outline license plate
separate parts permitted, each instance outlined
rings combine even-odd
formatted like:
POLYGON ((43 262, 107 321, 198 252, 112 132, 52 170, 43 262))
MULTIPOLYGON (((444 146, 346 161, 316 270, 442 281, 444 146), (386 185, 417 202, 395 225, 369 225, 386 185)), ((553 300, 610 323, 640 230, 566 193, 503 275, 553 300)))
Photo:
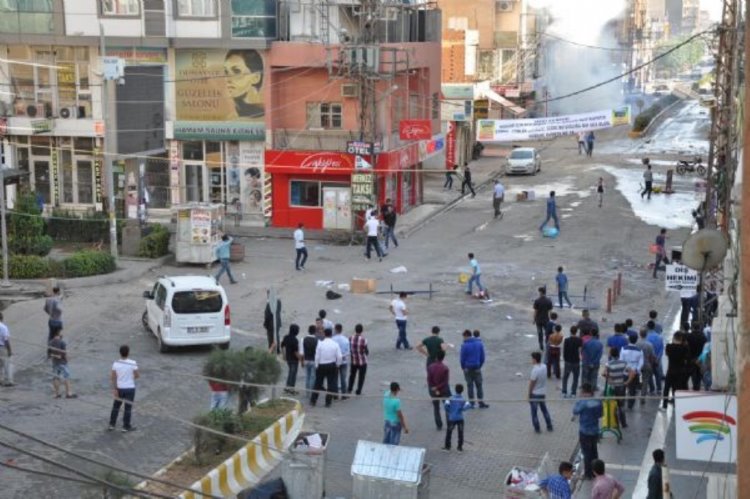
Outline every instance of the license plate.
POLYGON ((209 331, 209 327, 188 327, 186 331, 190 334, 202 333, 205 333, 209 331))

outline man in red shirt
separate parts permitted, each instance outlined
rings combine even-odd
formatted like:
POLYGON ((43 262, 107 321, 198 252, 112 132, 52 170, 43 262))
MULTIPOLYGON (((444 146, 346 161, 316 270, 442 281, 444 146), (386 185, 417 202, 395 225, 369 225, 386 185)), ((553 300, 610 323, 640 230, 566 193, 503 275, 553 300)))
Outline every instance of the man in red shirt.
POLYGON ((436 361, 430 364, 427 370, 427 380, 430 396, 433 397, 432 403, 433 403, 435 422, 438 430, 442 430, 442 420, 440 411, 441 399, 448 399, 451 395, 449 381, 449 368, 443 362, 446 353, 442 350, 438 350, 436 358, 436 361))

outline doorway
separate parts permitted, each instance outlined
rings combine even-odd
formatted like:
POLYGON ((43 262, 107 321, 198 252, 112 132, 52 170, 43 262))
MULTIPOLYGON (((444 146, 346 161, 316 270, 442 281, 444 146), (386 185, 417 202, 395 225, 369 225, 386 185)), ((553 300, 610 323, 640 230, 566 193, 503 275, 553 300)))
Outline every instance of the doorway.
POLYGON ((346 187, 323 187, 323 229, 336 229, 351 230, 352 226, 350 197, 351 197, 350 189, 346 187))
POLYGON ((186 196, 185 198, 187 202, 204 202, 205 198, 204 194, 206 190, 206 186, 204 184, 206 179, 204 163, 193 163, 185 162, 185 190, 186 196))

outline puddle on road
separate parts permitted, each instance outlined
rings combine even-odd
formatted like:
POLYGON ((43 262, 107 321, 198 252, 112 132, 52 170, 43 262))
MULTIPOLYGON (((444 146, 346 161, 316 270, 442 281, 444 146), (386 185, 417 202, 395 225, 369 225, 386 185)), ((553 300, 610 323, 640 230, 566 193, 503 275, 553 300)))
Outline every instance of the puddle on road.
POLYGON ((531 186, 517 187, 508 188, 508 192, 513 199, 515 199, 515 195, 520 192, 533 190, 537 201, 544 201, 548 196, 550 191, 555 191, 556 198, 572 195, 576 195, 580 198, 584 198, 589 197, 592 193, 592 189, 584 190, 576 190, 574 186, 576 178, 572 176, 567 176, 562 178, 558 181, 553 183, 536 184, 531 186))
POLYGON ((624 169, 606 165, 600 165, 596 167, 605 171, 615 177, 617 190, 624 196, 630 205, 636 217, 649 224, 669 229, 675 229, 685 227, 691 227, 693 223, 691 212, 697 206, 698 200, 694 192, 677 192, 669 195, 663 194, 653 194, 650 201, 640 198, 642 176, 642 170, 624 169))

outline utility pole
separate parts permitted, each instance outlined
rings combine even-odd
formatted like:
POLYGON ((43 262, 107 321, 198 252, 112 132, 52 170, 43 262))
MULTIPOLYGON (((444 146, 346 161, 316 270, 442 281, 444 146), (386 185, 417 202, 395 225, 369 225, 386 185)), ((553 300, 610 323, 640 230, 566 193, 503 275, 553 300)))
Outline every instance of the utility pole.
MULTIPOLYGON (((114 134, 113 136, 114 127, 108 107, 114 100, 114 91, 110 79, 105 75, 103 70, 102 79, 102 116, 104 124, 103 157, 107 191, 108 203, 110 252, 116 260, 118 255, 115 198, 114 191, 113 158, 116 151, 113 145, 114 134)), ((106 56, 106 47, 104 29, 102 23, 99 24, 100 36, 100 55, 103 69, 106 56)))
MULTIPOLYGON (((2 236, 2 281, 0 281, 0 286, 5 287, 9 287, 11 284, 9 280, 9 260, 10 256, 8 252, 8 248, 7 241, 8 237, 6 221, 6 204, 5 171, 1 171, 0 174, 0 197, 0 216, 1 220, 0 224, 0 228, 2 236)), ((5 169, 5 165, 0 165, 1 166, 5 169)))

